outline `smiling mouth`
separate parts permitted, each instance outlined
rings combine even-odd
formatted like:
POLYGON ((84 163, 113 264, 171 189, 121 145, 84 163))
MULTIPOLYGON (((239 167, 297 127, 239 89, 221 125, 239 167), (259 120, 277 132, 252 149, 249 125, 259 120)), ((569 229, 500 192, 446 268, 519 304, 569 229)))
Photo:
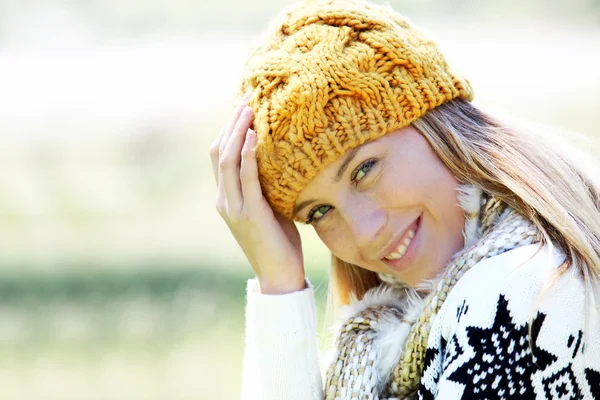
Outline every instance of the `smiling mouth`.
POLYGON ((415 221, 407 230, 400 239, 397 244, 395 248, 393 248, 387 256, 383 257, 384 260, 398 260, 402 258, 406 253, 415 235, 418 228, 421 216, 415 221))

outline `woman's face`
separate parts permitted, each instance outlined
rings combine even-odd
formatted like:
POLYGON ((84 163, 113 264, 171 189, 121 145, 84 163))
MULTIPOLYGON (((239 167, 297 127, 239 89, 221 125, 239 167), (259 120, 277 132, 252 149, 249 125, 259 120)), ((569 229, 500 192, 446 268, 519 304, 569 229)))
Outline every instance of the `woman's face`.
POLYGON ((439 159, 426 140, 415 128, 409 125, 347 152, 337 160, 319 173, 299 194, 296 204, 296 215, 312 225, 321 239, 334 255, 344 261, 372 271, 391 274, 412 286, 435 276, 464 245, 463 230, 465 222, 464 210, 458 204, 457 190, 459 183, 439 159))

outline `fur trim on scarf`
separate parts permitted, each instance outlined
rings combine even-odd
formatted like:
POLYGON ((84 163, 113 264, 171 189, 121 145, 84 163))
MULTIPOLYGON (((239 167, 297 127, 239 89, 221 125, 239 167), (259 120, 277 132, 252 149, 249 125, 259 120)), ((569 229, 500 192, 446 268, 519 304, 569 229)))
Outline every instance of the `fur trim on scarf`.
POLYGON ((401 290, 389 285, 381 285, 368 291, 359 303, 354 296, 352 304, 344 308, 342 314, 344 321, 368 308, 385 305, 393 307, 400 311, 403 316, 403 321, 391 316, 383 318, 372 328, 379 334, 373 344, 379 356, 374 362, 374 367, 378 375, 378 381, 382 384, 379 390, 383 390, 383 385, 388 381, 393 367, 398 363, 403 352, 405 341, 414 323, 418 318, 424 305, 424 299, 415 291, 411 289, 401 290))

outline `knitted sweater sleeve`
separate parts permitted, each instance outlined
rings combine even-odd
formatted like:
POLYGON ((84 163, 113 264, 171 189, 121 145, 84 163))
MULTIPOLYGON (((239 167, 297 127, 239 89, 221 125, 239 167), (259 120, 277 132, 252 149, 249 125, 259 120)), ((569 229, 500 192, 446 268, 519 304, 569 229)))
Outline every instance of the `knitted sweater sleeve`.
POLYGON ((600 343, 596 336, 600 329, 598 305, 591 302, 586 305, 585 284, 577 272, 570 271, 558 277, 554 273, 565 258, 556 249, 552 253, 546 245, 540 252, 535 243, 480 262, 464 275, 450 293, 438 316, 433 320, 418 398, 439 400, 480 398, 497 399, 517 398, 538 399, 573 398, 600 399, 600 343))
POLYGON ((307 278, 307 289, 282 295, 269 295, 261 294, 258 282, 255 278, 247 281, 246 296, 247 300, 246 311, 245 345, 242 380, 242 400, 323 400, 322 378, 319 361, 315 306, 313 288, 307 278))

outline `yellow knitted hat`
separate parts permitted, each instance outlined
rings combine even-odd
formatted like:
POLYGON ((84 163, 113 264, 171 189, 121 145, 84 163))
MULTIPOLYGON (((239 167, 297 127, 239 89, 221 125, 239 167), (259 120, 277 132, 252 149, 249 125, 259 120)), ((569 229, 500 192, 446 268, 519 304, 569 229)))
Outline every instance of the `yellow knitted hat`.
POLYGON ((259 175, 262 191, 273 209, 291 219, 298 192, 320 171, 350 149, 408 125, 429 110, 454 98, 471 100, 474 94, 468 80, 452 72, 436 44, 391 8, 356 0, 308 0, 285 10, 275 19, 262 42, 250 53, 240 85, 240 95, 252 89, 249 105, 255 112, 253 127, 258 136, 257 153, 259 175))

